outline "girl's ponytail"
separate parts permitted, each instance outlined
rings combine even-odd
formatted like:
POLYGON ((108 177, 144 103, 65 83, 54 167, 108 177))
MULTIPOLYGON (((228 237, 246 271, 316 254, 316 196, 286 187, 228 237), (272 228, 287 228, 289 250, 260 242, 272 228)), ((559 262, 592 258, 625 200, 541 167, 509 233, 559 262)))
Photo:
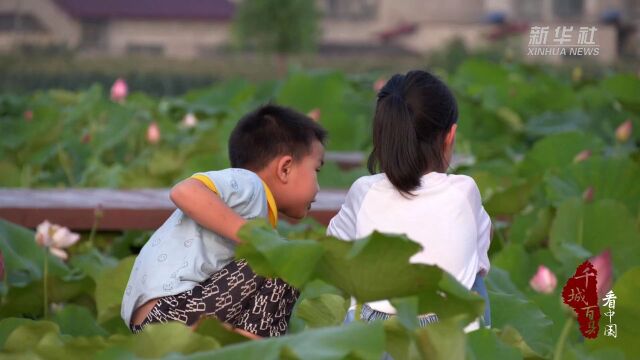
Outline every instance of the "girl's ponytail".
POLYGON ((368 170, 373 174, 379 171, 384 172, 389 180, 401 193, 411 195, 411 191, 420 186, 422 176, 428 171, 445 171, 444 142, 447 132, 457 120, 457 106, 453 96, 444 83, 430 74, 423 71, 413 71, 405 75, 394 75, 381 90, 379 94, 373 124, 373 149, 368 160, 368 170))

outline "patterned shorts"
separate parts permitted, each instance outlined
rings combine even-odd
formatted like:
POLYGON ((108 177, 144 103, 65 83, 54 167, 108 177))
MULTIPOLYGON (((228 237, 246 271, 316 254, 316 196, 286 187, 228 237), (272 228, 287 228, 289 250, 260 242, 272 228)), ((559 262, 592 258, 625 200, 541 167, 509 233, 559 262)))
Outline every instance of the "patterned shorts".
POLYGON ((279 336, 286 333, 290 316, 299 295, 298 291, 280 279, 265 278, 255 274, 245 260, 235 260, 203 282, 191 289, 176 295, 161 297, 140 325, 131 325, 132 332, 138 333, 149 323, 164 323, 170 321, 178 321, 189 326, 193 325, 203 316, 213 316, 222 321, 231 325, 262 337, 279 336))

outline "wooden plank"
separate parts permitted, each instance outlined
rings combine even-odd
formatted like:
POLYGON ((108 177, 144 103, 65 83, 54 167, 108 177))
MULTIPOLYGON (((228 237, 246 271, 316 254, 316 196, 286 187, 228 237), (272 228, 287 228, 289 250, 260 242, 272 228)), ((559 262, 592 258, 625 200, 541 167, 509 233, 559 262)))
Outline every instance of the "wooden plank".
MULTIPOLYGON (((9 189, 0 189, 0 218, 31 228, 46 220, 63 225, 75 230, 88 230, 92 228, 97 210, 102 213, 98 230, 129 230, 134 229, 149 230, 158 228, 175 209, 174 204, 169 200, 169 189, 116 190, 112 189, 9 189)), ((345 190, 322 190, 318 195, 316 201, 312 205, 310 216, 325 225, 336 214, 343 202, 346 195, 345 190)))

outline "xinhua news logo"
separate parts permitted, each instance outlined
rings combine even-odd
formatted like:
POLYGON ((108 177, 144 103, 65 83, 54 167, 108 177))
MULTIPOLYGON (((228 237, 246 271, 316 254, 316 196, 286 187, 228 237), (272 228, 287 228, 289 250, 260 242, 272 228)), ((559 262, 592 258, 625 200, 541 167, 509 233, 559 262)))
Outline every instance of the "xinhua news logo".
POLYGON ((595 26, 582 26, 578 27, 570 26, 556 26, 553 30, 548 26, 533 26, 530 30, 527 56, 547 56, 551 55, 576 56, 595 56, 599 55, 600 49, 595 40, 597 29, 595 26))

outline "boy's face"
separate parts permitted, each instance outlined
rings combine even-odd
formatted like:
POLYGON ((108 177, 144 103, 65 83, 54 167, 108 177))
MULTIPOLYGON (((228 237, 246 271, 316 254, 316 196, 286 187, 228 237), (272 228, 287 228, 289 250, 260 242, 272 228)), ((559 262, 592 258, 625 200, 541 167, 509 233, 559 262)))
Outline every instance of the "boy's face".
POLYGON ((297 219, 301 219, 306 216, 319 190, 317 178, 317 174, 323 164, 324 150, 324 146, 315 139, 311 146, 311 151, 300 160, 292 162, 289 170, 287 183, 283 186, 282 191, 277 200, 279 211, 292 218, 297 219))

